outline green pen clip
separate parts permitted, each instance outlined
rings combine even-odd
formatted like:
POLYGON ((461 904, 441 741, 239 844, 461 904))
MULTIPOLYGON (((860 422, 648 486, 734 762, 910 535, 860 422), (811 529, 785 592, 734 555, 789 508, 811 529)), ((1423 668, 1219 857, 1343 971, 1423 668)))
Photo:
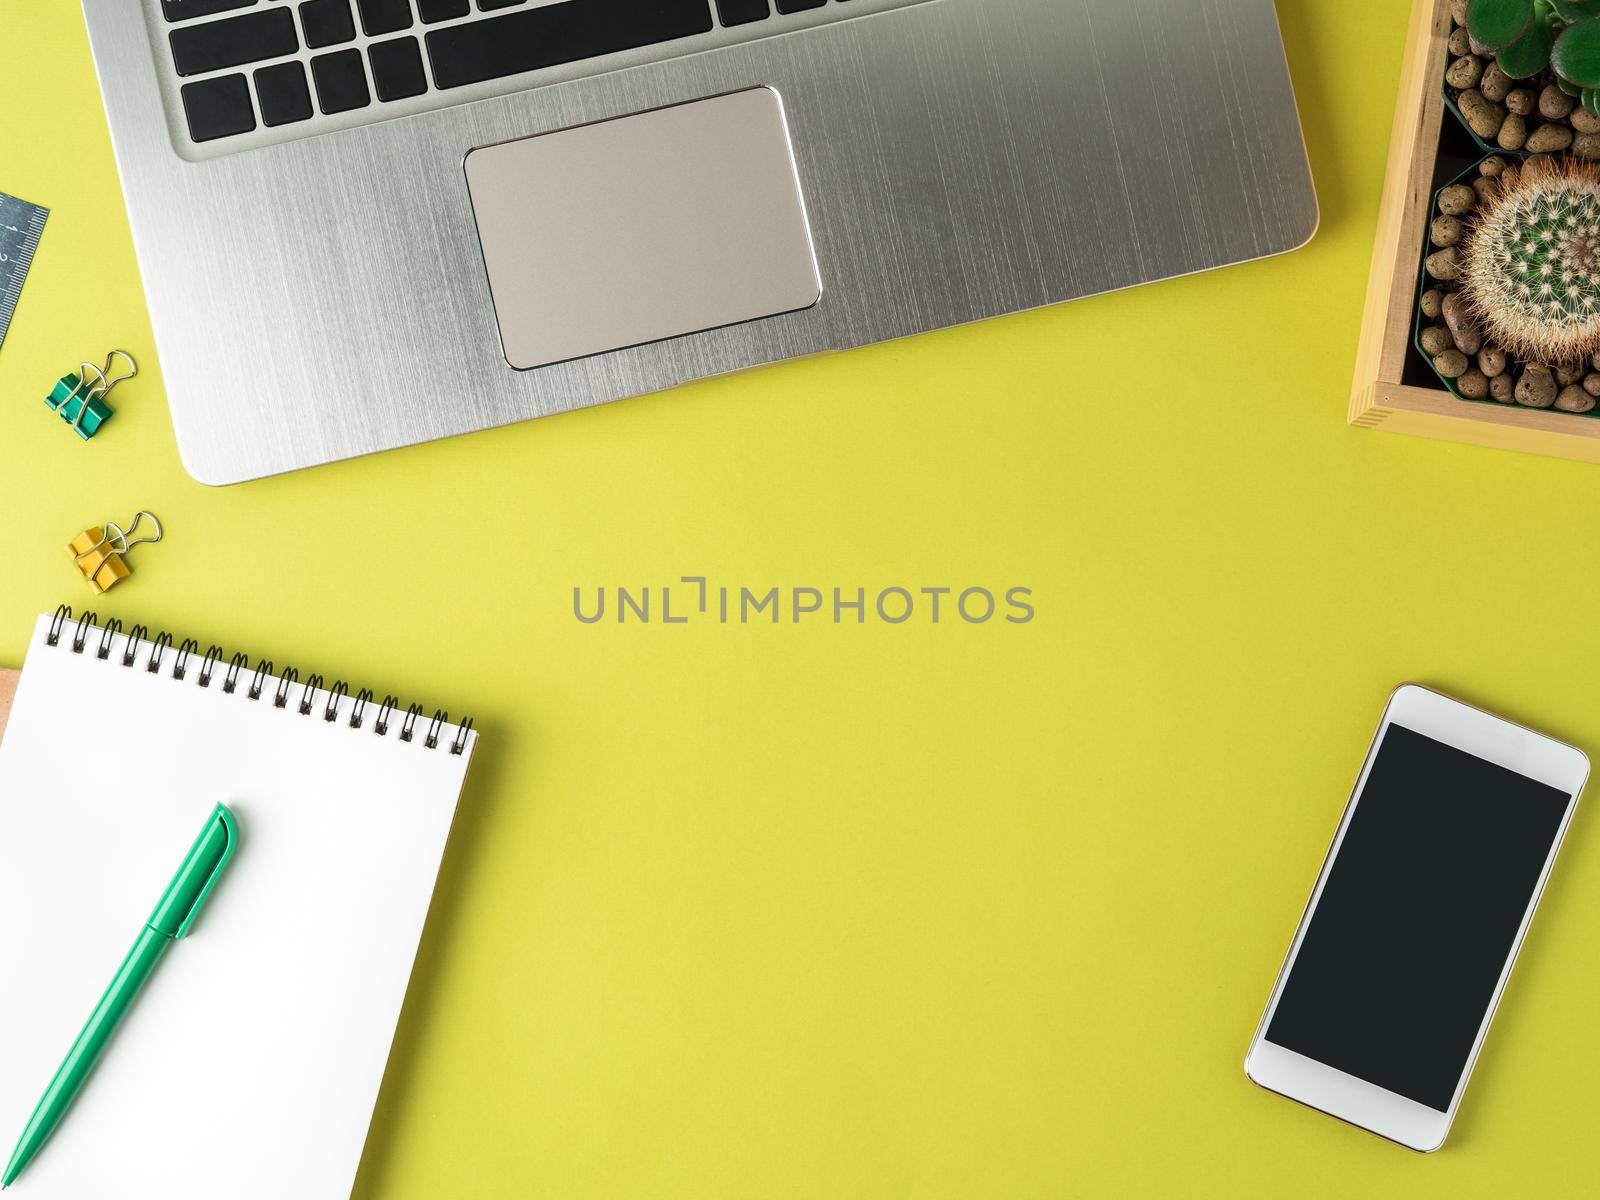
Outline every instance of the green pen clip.
POLYGON ((238 831, 232 812, 219 803, 207 825, 195 842, 148 921, 150 928, 176 940, 186 936, 234 854, 238 841, 238 831))
POLYGON ((61 378, 44 401, 83 441, 91 438, 114 413, 104 398, 116 384, 134 377, 139 372, 136 363, 125 351, 113 350, 102 368, 86 361, 81 363, 79 374, 69 373, 61 378), (114 361, 119 357, 127 363, 128 370, 119 375, 112 375, 114 361))

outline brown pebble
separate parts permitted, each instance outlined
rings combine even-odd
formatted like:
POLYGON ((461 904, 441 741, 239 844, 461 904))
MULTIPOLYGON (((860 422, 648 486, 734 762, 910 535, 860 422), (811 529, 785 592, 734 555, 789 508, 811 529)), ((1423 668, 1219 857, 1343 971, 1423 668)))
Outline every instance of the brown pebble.
POLYGON ((1420 307, 1423 315, 1431 320, 1438 318, 1441 312, 1442 292, 1438 289, 1428 289, 1423 294, 1420 301, 1420 307))
POLYGON ((1498 155, 1490 155, 1481 161, 1478 166, 1478 171, 1482 177, 1495 178, 1499 176, 1505 171, 1507 164, 1505 159, 1498 155))
POLYGON ((1600 397, 1600 374, 1591 373, 1586 375, 1582 382, 1582 386, 1593 395, 1600 397))
POLYGON ((1600 117, 1592 113, 1582 105, 1578 105, 1571 112, 1568 119, 1573 129, 1579 134, 1600 133, 1600 117))
POLYGON ((1489 386, 1488 377, 1475 367, 1470 367, 1461 374, 1456 380, 1457 388, 1463 398, 1476 400, 1485 398, 1488 394, 1489 386))
POLYGON ((1452 31, 1447 40, 1447 44, 1450 54, 1458 57, 1470 54, 1471 52, 1469 35, 1466 29, 1458 27, 1452 31))
POLYGON ((1554 368, 1553 372, 1558 385, 1565 387, 1579 382, 1585 373, 1585 369, 1582 363, 1558 365, 1554 368))
POLYGON ((1562 389, 1555 401, 1555 407, 1563 412, 1582 413, 1593 409, 1596 404, 1596 398, 1581 386, 1571 385, 1562 389))
POLYGON ((1471 318, 1466 301, 1457 292, 1444 296, 1441 307, 1443 317, 1457 348, 1467 355, 1475 355, 1482 347, 1482 338, 1471 318))
POLYGON ((1494 138, 1495 142, 1502 150, 1514 151, 1522 149, 1527 139, 1526 121, 1521 115, 1511 114, 1503 119, 1494 138))
POLYGON ((1573 154, 1577 157, 1590 160, 1600 158, 1600 134, 1579 134, 1574 137, 1571 149, 1573 154))
POLYGON ((1434 219, 1430 227, 1430 239, 1435 246, 1449 246, 1457 244, 1461 239, 1464 227, 1460 219, 1452 216, 1439 216, 1434 219))
MULTIPOLYGON (((1473 55, 1469 54, 1456 59, 1446 71, 1446 81, 1450 86, 1459 89, 1473 88, 1479 84, 1483 71, 1483 61, 1473 55)), ((1531 111, 1533 100, 1531 91, 1527 93, 1529 100, 1529 107, 1527 111, 1531 111)), ((1511 100, 1508 95, 1507 100, 1508 106, 1511 100)), ((1524 92, 1528 89, 1518 89, 1524 92)))
POLYGON ((1490 346, 1484 346, 1477 355, 1477 365, 1487 377, 1493 378, 1504 373, 1507 363, 1505 352, 1498 347, 1490 346))
POLYGON ((1476 204, 1477 194, 1469 185, 1453 184, 1443 189, 1440 193, 1438 204, 1439 211, 1445 215, 1458 216, 1470 210, 1476 204))
POLYGON ((1489 378, 1489 392, 1492 399, 1502 403, 1512 403, 1514 399, 1514 383, 1510 373, 1506 372, 1489 378))
POLYGON ((1537 154, 1530 154, 1524 161, 1524 166, 1545 166, 1551 164, 1555 161, 1552 155, 1547 153, 1539 153, 1537 154))
POLYGON ((1504 101, 1507 108, 1510 112, 1520 116, 1527 116, 1534 112, 1537 105, 1537 98, 1531 89, 1523 88, 1517 88, 1508 93, 1504 101))
POLYGON ((1470 0, 1450 0, 1450 10, 1453 21, 1457 26, 1464 27, 1467 21, 1467 16, 1470 0))
POLYGON ((1472 185, 1480 205, 1492 197, 1500 181, 1489 177, 1479 176, 1472 181, 1472 185))
POLYGON ((1574 99, 1561 90, 1555 83, 1546 85, 1540 93, 1538 101, 1538 108, 1540 115, 1549 120, 1561 120, 1570 114, 1574 106, 1574 99))
POLYGON ((1528 407, 1544 409, 1553 406, 1559 390, 1548 368, 1538 364, 1529 364, 1517 382, 1514 393, 1516 402, 1528 407))
POLYGON ((1540 126, 1529 135, 1525 145, 1527 150, 1536 153, 1552 153, 1567 149, 1573 141, 1573 132, 1569 126, 1552 123, 1547 123, 1540 126))
POLYGON ((1600 351, 1596 351, 1590 358, 1590 365, 1593 370, 1600 372, 1600 351))
POLYGON ((1499 102, 1503 100, 1516 85, 1516 81, 1506 74, 1492 59, 1485 68, 1478 88, 1488 100, 1499 102))
POLYGON ((1459 277, 1459 265, 1455 247, 1446 247, 1429 255, 1425 262, 1425 268, 1431 277, 1444 281, 1452 281, 1459 277))
POLYGON ((1480 138, 1487 141, 1495 138, 1506 118, 1506 110, 1501 104, 1488 100, 1478 89, 1465 89, 1458 95, 1457 104, 1472 131, 1480 138))
POLYGON ((1439 375, 1447 379, 1456 379, 1468 369, 1468 361, 1466 357, 1461 351, 1454 349, 1448 349, 1433 358, 1433 365, 1439 375))
POLYGON ((1453 346, 1453 342, 1448 330, 1441 326, 1431 326, 1423 328, 1419 336, 1419 341, 1422 348, 1429 356, 1437 356, 1453 346))

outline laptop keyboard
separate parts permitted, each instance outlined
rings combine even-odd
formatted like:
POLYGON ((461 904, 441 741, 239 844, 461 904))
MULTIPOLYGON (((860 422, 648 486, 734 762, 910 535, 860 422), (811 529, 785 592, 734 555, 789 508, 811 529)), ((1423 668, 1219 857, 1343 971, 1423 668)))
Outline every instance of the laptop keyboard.
POLYGON ((919 2, 905 0, 159 0, 159 21, 189 141, 214 152, 347 127, 781 33, 919 2))

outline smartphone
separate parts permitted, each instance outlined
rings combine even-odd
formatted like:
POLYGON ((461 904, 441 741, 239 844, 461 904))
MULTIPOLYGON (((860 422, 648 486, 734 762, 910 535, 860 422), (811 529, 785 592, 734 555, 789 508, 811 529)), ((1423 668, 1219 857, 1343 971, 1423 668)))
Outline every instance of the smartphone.
POLYGON ((1430 1152, 1442 1146, 1589 771, 1588 758, 1579 750, 1434 691, 1408 683, 1391 695, 1247 1054, 1245 1074, 1258 1085, 1419 1151, 1430 1152))

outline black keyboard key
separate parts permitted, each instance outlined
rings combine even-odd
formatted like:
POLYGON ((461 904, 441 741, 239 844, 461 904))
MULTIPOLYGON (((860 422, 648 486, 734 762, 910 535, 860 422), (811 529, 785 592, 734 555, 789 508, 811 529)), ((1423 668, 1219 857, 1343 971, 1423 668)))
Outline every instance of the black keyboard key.
POLYGON ((470 0, 418 0, 418 13, 423 23, 433 23, 467 15, 470 11, 470 0))
POLYGON ((290 9, 280 7, 175 30, 169 36, 177 74, 183 76, 199 74, 292 54, 299 46, 290 9))
POLYGON ((177 22, 216 14, 242 8, 254 6, 258 0, 162 0, 163 16, 167 22, 177 22))
POLYGON ((478 0, 478 8, 483 11, 492 11, 515 6, 526 2, 526 0, 478 0))
POLYGON ((400 31, 411 27, 413 23, 409 0, 356 0, 360 11, 363 30, 367 36, 371 37, 400 31))
POLYGON ((776 0, 777 11, 781 14, 790 14, 822 7, 827 0, 776 0))
POLYGON ((191 138, 198 143, 249 132, 257 127, 247 82, 243 74, 234 74, 185 85, 180 91, 191 138))
POLYGON ((706 0, 614 0, 610 3, 597 3, 593 0, 569 0, 494 18, 428 31, 426 40, 436 86, 446 89, 704 33, 713 27, 706 0))
POLYGON ((314 49, 345 43, 355 39, 355 28, 349 0, 307 0, 299 5, 301 23, 307 47, 314 49))
POLYGON ((422 94, 427 88, 419 45, 415 37, 405 37, 369 45, 368 52, 376 94, 381 101, 392 101, 422 94))
POLYGON ((312 116, 313 111, 304 69, 299 61, 291 61, 257 69, 253 75, 263 124, 271 127, 307 120, 312 116))
POLYGON ((334 114, 368 106, 371 101, 361 55, 357 49, 348 49, 314 57, 311 62, 319 106, 323 114, 334 114))
POLYGON ((731 27, 767 19, 770 15, 768 0, 717 0, 717 6, 722 26, 731 27))

